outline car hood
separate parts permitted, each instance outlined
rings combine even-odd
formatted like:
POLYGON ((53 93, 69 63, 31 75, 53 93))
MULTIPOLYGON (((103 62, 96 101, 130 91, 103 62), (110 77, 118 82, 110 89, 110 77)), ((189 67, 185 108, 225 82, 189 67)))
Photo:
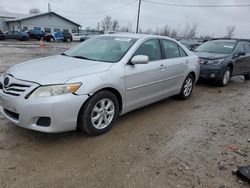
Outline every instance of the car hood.
POLYGON ((225 58, 231 56, 227 54, 210 53, 206 52, 194 52, 199 58, 210 59, 208 60, 220 59, 225 58))
POLYGON ((53 56, 39 59, 30 61, 16 65, 8 69, 6 73, 11 75, 18 79, 35 82, 42 85, 57 84, 64 83, 71 79, 71 78, 75 78, 79 76, 85 76, 87 75, 105 71, 109 69, 112 65, 111 63, 99 62, 80 59, 58 55, 57 56, 53 56))

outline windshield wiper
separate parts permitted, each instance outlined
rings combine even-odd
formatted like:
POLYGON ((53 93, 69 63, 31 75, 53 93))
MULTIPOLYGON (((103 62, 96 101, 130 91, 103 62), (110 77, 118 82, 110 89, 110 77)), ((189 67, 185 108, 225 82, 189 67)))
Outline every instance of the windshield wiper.
POLYGON ((65 56, 69 56, 65 53, 60 54, 62 55, 65 56))
POLYGON ((88 58, 87 57, 81 56, 80 56, 69 56, 71 57, 80 59, 89 60, 93 60, 88 58))

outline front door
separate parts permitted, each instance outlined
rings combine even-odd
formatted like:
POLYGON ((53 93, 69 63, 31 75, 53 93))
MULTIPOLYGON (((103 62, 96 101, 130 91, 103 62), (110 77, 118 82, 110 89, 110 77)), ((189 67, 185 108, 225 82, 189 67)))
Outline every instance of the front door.
POLYGON ((136 51, 133 56, 140 55, 145 55, 149 57, 149 64, 140 64, 134 65, 128 64, 125 66, 126 82, 126 99, 127 103, 126 105, 128 109, 135 108, 154 102, 155 99, 161 95, 164 94, 165 82, 164 82, 166 70, 164 63, 165 60, 162 59, 160 44, 157 39, 149 39, 142 44, 136 51))

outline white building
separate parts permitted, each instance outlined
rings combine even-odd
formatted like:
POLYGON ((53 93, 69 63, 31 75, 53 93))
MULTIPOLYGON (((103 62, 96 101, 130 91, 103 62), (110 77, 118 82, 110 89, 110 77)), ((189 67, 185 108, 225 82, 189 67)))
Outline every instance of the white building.
POLYGON ((5 12, 0 13, 0 30, 6 31, 9 30, 18 30, 22 29, 26 30, 31 29, 37 29, 45 31, 47 33, 51 33, 59 31, 67 31, 71 33, 74 33, 79 31, 80 25, 58 14, 54 12, 50 12, 38 14, 29 15, 21 14, 16 14, 5 12))

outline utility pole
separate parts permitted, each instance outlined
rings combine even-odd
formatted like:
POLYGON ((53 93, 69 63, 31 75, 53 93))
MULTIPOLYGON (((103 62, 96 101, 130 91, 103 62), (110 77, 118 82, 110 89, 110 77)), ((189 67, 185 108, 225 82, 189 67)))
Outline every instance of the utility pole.
POLYGON ((50 3, 48 3, 48 12, 51 12, 50 3))
POLYGON ((139 31, 140 17, 141 3, 142 0, 139 0, 138 11, 137 22, 136 33, 140 32, 139 31))

